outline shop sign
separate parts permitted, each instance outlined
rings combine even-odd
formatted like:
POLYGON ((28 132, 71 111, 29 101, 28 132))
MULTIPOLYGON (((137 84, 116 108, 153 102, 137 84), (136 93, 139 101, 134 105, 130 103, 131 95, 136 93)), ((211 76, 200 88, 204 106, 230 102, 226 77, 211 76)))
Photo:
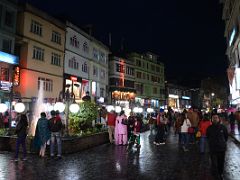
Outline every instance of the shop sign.
POLYGON ((169 98, 179 99, 178 98, 180 97, 178 95, 170 94, 169 93, 169 98))
POLYGON ((4 52, 0 51, 0 62, 5 62, 11 64, 19 64, 19 58, 18 57, 4 52))
POLYGON ((182 99, 190 100, 190 97, 186 96, 182 96, 182 99))
POLYGON ((13 84, 7 81, 0 81, 0 88, 1 90, 10 91, 12 85, 13 84))

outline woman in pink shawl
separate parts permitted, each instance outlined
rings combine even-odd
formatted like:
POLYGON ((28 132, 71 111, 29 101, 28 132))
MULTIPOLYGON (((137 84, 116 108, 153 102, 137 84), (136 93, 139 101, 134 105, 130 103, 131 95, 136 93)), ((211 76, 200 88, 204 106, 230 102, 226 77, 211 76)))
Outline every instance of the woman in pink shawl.
POLYGON ((118 145, 127 145, 127 125, 122 124, 126 121, 127 121, 127 117, 124 113, 124 111, 121 111, 119 115, 117 116, 115 124, 115 144, 118 145))

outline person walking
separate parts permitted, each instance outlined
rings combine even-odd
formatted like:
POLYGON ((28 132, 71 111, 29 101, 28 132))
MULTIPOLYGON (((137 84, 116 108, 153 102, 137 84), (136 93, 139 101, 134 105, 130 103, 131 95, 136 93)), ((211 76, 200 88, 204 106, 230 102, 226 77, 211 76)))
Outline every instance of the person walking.
POLYGON ((155 124, 155 120, 152 115, 151 113, 149 114, 148 115, 148 122, 150 130, 150 134, 153 134, 155 124))
POLYGON ((231 131, 232 134, 234 134, 235 130, 235 117, 232 111, 230 115, 229 114, 229 119, 231 131))
POLYGON ((28 126, 27 117, 25 114, 21 114, 20 119, 17 124, 16 129, 17 138, 16 143, 15 162, 16 161, 18 161, 18 158, 20 145, 22 145, 23 153, 23 159, 25 162, 26 158, 26 153, 27 155, 26 148, 26 143, 27 129, 28 126))
POLYGON ((206 132, 208 127, 212 124, 209 118, 209 115, 208 114, 204 114, 203 119, 200 121, 199 126, 199 130, 201 134, 200 139, 200 153, 203 154, 206 150, 206 132))
POLYGON ((115 112, 113 110, 107 114, 107 120, 108 130, 109 136, 109 140, 111 144, 113 143, 113 139, 115 126, 116 116, 115 112))
POLYGON ((49 121, 49 127, 51 134, 50 152, 50 154, 53 159, 54 155, 54 151, 55 141, 56 138, 57 144, 58 153, 57 156, 60 160, 61 158, 62 153, 61 140, 61 134, 62 124, 61 119, 57 118, 56 117, 56 113, 53 109, 51 112, 51 114, 52 118, 49 121))
POLYGON ((199 117, 198 114, 197 109, 190 108, 188 112, 187 111, 187 116, 191 123, 191 128, 189 128, 189 141, 191 144, 195 144, 196 140, 196 133, 198 130, 199 121, 199 117))
POLYGON ((130 138, 133 134, 135 119, 136 117, 133 112, 131 112, 129 117, 128 118, 127 128, 128 136, 128 140, 129 142, 130 138))
POLYGON ((223 179, 223 174, 225 158, 225 154, 227 146, 228 134, 227 129, 224 125, 220 124, 220 120, 218 115, 216 114, 215 113, 212 117, 212 125, 210 125, 207 129, 206 135, 208 140, 210 153, 211 165, 213 176, 217 179, 223 179))
POLYGON ((181 127, 181 143, 182 147, 185 152, 188 151, 187 146, 188 148, 189 141, 189 137, 188 130, 190 126, 191 128, 191 123, 187 116, 187 114, 182 114, 183 118, 183 123, 181 127))
POLYGON ((37 149, 40 149, 39 153, 39 157, 45 157, 45 152, 47 143, 50 139, 50 135, 49 124, 47 117, 46 119, 46 114, 47 113, 43 112, 40 114, 41 118, 39 118, 37 124, 35 132, 34 144, 37 149))
POLYGON ((119 115, 117 116, 115 124, 115 144, 118 145, 127 145, 128 140, 127 137, 127 125, 123 122, 127 121, 127 118, 125 114, 124 115, 124 111, 121 111, 119 115))
POLYGON ((163 144, 165 144, 164 139, 164 135, 165 131, 164 126, 165 128, 164 119, 164 113, 162 109, 161 109, 157 116, 157 135, 156 133, 154 144, 158 146, 158 145, 163 144))

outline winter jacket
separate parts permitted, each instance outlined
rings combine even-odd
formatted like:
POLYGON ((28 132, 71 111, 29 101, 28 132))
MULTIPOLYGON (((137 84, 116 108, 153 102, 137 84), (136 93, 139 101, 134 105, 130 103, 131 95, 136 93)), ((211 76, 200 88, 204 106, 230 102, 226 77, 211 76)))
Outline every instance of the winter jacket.
POLYGON ((183 125, 181 127, 181 133, 188 133, 188 128, 191 127, 191 123, 189 119, 184 119, 183 125))
POLYGON ((62 123, 60 118, 60 120, 55 117, 52 117, 49 121, 49 128, 51 132, 60 132, 62 128, 62 123))
POLYGON ((199 125, 199 131, 201 132, 201 136, 206 136, 206 131, 208 127, 212 124, 209 120, 203 121, 205 120, 202 120, 199 125))
POLYGON ((27 136, 27 130, 28 124, 27 120, 23 119, 20 118, 20 120, 17 124, 16 129, 16 133, 18 137, 20 137, 27 136))
POLYGON ((224 152, 226 149, 227 144, 228 134, 227 130, 225 126, 219 123, 217 124, 213 124, 207 128, 207 132, 206 133, 208 140, 210 152, 224 152))

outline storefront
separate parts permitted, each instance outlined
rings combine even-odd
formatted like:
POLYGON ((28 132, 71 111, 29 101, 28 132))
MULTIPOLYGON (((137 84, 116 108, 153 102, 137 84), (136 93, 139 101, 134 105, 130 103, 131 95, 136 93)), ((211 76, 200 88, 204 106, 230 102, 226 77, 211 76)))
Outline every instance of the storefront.
MULTIPOLYGON (((83 95, 82 91, 84 87, 82 84, 82 78, 80 77, 75 76, 67 74, 64 74, 64 89, 65 93, 69 93, 71 97, 71 95, 74 95, 75 96, 75 100, 77 101, 81 99, 83 95)), ((66 97, 66 94, 65 95, 66 97)))

